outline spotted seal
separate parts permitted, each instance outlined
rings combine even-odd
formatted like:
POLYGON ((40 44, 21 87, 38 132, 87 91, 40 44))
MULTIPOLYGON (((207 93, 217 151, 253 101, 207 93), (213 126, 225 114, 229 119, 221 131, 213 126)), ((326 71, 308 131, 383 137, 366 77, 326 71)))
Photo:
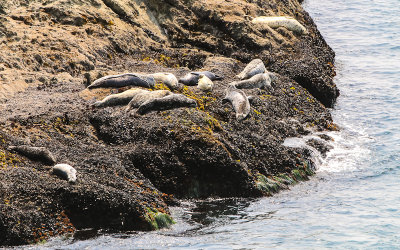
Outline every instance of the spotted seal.
POLYGON ((253 24, 261 26, 261 27, 266 26, 273 28, 283 27, 296 33, 302 35, 307 33, 307 29, 295 19, 293 17, 285 16, 261 16, 255 18, 251 21, 253 24))
POLYGON ((143 92, 139 93, 132 98, 126 108, 126 111, 128 111, 133 108, 137 108, 147 101, 152 100, 158 98, 160 98, 173 94, 171 91, 165 90, 161 90, 151 91, 143 90, 143 92))
POLYGON ((88 87, 89 89, 98 88, 112 87, 117 88, 128 86, 135 86, 149 88, 153 88, 155 85, 155 80, 153 76, 150 76, 137 73, 124 73, 126 74, 115 75, 111 75, 100 78, 96 80, 90 85, 88 87))
POLYGON ((269 72, 268 73, 264 73, 255 75, 253 76, 249 79, 244 80, 231 83, 233 85, 237 88, 240 89, 245 89, 264 88, 264 89, 268 88, 272 89, 272 84, 271 86, 272 80, 276 78, 275 77, 273 73, 269 72))
POLYGON ((171 73, 152 73, 154 74, 150 74, 147 76, 152 76, 155 80, 157 82, 161 82, 166 85, 169 89, 173 90, 177 88, 178 86, 178 81, 175 75, 171 73))
POLYGON ((76 182, 77 179, 76 174, 77 173, 76 169, 71 166, 67 164, 56 164, 52 169, 52 174, 56 175, 63 179, 67 180, 67 181, 72 183, 76 182))
POLYGON ((195 100, 189 98, 184 95, 180 94, 172 94, 161 98, 157 98, 150 100, 147 101, 140 106, 137 110, 136 115, 143 115, 152 111, 160 111, 173 109, 177 108, 188 107, 192 108, 197 107, 197 104, 195 100))
POLYGON ((95 107, 105 107, 110 106, 123 105, 127 104, 131 101, 133 97, 141 93, 145 92, 149 92, 149 91, 138 88, 133 88, 117 94, 112 94, 104 98, 103 100, 95 102, 93 105, 95 107))
POLYGON ((199 83, 198 82, 200 75, 204 75, 208 77, 211 81, 222 80, 223 78, 223 77, 213 73, 209 71, 203 71, 199 72, 191 72, 187 74, 182 78, 179 79, 179 83, 182 83, 189 86, 195 86, 199 83))
POLYGON ((37 147, 25 145, 21 145, 19 146, 11 146, 7 148, 10 149, 8 150, 17 152, 26 157, 32 160, 35 160, 40 161, 48 165, 52 165, 56 162, 56 158, 53 155, 47 148, 43 147, 37 147))
POLYGON ((243 90, 238 89, 233 85, 229 85, 226 90, 226 95, 222 101, 224 103, 229 102, 232 104, 233 108, 236 113, 236 116, 237 120, 243 120, 249 115, 250 111, 250 104, 249 99, 246 95, 243 90))
POLYGON ((197 87, 203 91, 207 92, 211 91, 214 85, 212 81, 206 76, 203 74, 201 74, 200 73, 198 82, 197 87))
POLYGON ((264 64, 262 60, 260 59, 254 59, 245 67, 241 73, 236 76, 238 78, 241 80, 243 80, 251 78, 253 76, 266 72, 266 69, 264 64))

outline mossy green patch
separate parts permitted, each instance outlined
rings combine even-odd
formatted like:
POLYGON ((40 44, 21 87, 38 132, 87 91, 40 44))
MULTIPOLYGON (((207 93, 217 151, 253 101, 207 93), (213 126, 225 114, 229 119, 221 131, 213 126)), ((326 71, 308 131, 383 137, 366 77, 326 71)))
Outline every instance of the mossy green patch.
POLYGON ((170 225, 175 224, 175 222, 172 218, 172 217, 167 214, 160 212, 155 209, 147 208, 147 212, 146 219, 150 224, 152 228, 152 229, 157 230, 163 228, 169 227, 170 225))

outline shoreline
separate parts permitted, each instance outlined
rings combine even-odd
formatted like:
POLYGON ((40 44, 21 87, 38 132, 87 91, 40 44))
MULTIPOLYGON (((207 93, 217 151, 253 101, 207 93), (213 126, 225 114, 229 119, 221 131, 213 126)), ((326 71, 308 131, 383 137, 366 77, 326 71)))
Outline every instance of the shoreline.
MULTIPOLYGON (((310 134, 314 132, 337 129, 326 106, 331 108, 339 92, 332 80, 334 74, 334 53, 325 42, 312 20, 297 0, 289 1, 287 5, 278 1, 272 7, 260 0, 260 5, 240 2, 222 3, 197 2, 190 6, 179 0, 157 2, 152 1, 142 6, 127 6, 122 1, 84 2, 86 10, 74 5, 63 6, 56 2, 42 6, 37 3, 14 6, 0 6, 4 51, 2 66, 4 97, 0 105, 4 112, 0 119, 0 184, 3 190, 0 202, 0 245, 7 246, 41 242, 57 235, 69 235, 80 229, 89 228, 121 230, 155 230, 173 223, 169 215, 168 204, 179 204, 180 198, 235 197, 259 197, 272 194, 298 181, 305 180, 314 173, 309 152, 304 149, 286 147, 282 145, 286 138, 310 134), (85 87, 101 76, 132 71, 145 73, 168 72, 180 77, 193 70, 208 70, 223 75, 225 80, 217 83, 212 93, 204 94, 195 87, 187 87, 174 91, 196 100, 198 109, 185 108, 150 113, 138 118, 124 112, 123 106, 94 109, 90 104, 111 93, 110 89, 89 90, 85 87), (261 57, 269 70, 276 73, 278 77, 273 90, 248 89, 245 94, 255 96, 249 119, 237 121, 230 107, 221 103, 227 86, 249 61, 261 57), (58 163, 68 163, 76 168, 78 181, 72 185, 50 174, 51 166, 7 150, 10 146, 23 144, 45 147, 55 155, 58 163), (276 12, 294 16, 307 27, 309 34, 300 36, 284 28, 261 30, 254 28, 244 17, 258 13, 269 15, 276 12), (38 27, 46 32, 37 33, 38 27)), ((326 139, 310 145, 321 150, 326 139)))

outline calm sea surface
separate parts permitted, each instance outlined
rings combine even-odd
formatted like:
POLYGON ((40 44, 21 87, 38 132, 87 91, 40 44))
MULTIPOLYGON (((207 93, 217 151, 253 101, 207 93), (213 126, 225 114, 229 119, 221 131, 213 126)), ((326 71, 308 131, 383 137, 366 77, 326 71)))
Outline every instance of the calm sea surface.
POLYGON ((341 132, 329 133, 335 139, 334 148, 325 159, 320 161, 318 173, 309 181, 295 186, 270 198, 255 200, 212 201, 201 203, 186 202, 182 208, 173 208, 173 214, 178 223, 170 229, 157 232, 146 233, 97 235, 85 240, 53 240, 43 247, 73 249, 77 248, 98 249, 110 248, 115 249, 150 248, 212 248, 216 249, 249 248, 315 249, 328 248, 353 249, 375 248, 386 249, 400 248, 400 0, 306 0, 305 6, 317 24, 321 32, 336 53, 337 76, 335 80, 341 91, 336 107, 332 111, 335 122, 342 128, 341 132))

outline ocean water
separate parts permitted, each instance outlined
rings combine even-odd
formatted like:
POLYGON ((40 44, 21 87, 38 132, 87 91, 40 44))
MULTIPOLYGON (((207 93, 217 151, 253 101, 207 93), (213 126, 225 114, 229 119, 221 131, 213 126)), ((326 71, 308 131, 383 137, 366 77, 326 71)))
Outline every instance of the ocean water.
POLYGON ((400 44, 400 0, 306 0, 304 5, 315 21, 324 37, 336 53, 337 76, 335 80, 341 91, 341 96, 332 112, 335 122, 341 127, 341 131, 328 133, 336 140, 332 143, 335 147, 325 158, 319 160, 317 174, 309 181, 297 185, 272 197, 253 200, 217 200, 200 203, 187 202, 180 208, 171 209, 178 223, 170 229, 147 233, 117 234, 94 234, 91 238, 83 240, 53 240, 42 247, 65 249, 85 248, 90 249, 174 248, 193 249, 254 249, 258 248, 301 249, 322 249, 326 248, 353 249, 377 248, 382 249, 400 248, 400 44))

